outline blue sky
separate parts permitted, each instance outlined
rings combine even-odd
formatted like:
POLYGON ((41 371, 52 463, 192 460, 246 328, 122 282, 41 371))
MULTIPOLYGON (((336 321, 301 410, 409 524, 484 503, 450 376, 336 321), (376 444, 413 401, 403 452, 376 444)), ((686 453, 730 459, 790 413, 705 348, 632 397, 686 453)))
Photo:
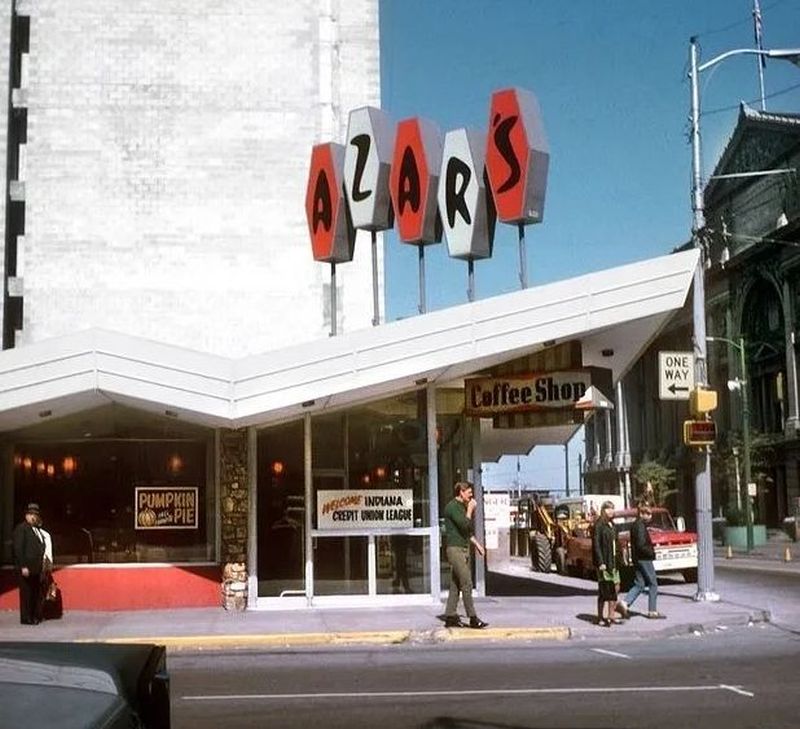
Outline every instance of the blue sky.
MULTIPOLYGON (((688 49, 690 36, 698 35, 702 62, 733 48, 753 47, 752 0, 674 0, 662 3, 609 0, 380 0, 382 107, 396 119, 421 115, 437 122, 442 131, 464 126, 485 130, 491 91, 510 86, 526 87, 538 96, 551 153, 544 221, 527 229, 528 273, 531 286, 662 254, 688 240, 691 217, 689 191, 690 179, 688 49)), ((744 56, 722 62, 701 77, 703 169, 709 175, 733 128, 741 99, 757 107, 759 92, 755 58, 744 56)), ((416 247, 400 244, 392 231, 386 237, 386 301, 389 320, 415 315, 418 300, 416 247)), ((476 296, 483 298, 519 288, 516 232, 513 226, 498 225, 493 259, 476 262, 476 296)), ((428 309, 437 309, 466 301, 466 263, 447 258, 445 243, 426 249, 428 309)), ((800 47, 800 0, 761 0, 764 48, 800 47)), ((800 69, 786 62, 769 61, 765 73, 768 110, 800 112, 800 69)), ((558 490, 564 483, 564 449, 540 447, 521 463, 521 481, 558 490)), ((488 466, 487 482, 509 482, 516 477, 516 458, 488 466)), ((577 459, 583 445, 577 437, 570 446, 571 486, 577 484, 577 459)))

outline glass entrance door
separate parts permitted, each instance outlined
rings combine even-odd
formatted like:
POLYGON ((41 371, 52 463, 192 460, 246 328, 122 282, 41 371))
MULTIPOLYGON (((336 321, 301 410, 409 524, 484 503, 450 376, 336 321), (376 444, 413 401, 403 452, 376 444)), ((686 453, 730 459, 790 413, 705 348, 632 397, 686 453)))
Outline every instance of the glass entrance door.
POLYGON ((271 428, 258 434, 258 492, 257 497, 258 597, 305 596, 305 512, 303 454, 303 425, 299 422, 271 428))

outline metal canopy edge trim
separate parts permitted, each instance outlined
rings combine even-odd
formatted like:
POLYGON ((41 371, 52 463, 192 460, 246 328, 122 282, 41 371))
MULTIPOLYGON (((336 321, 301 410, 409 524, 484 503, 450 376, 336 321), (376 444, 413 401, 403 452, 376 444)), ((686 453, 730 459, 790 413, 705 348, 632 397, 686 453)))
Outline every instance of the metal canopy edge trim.
MULTIPOLYGON (((316 400, 315 412, 388 396, 412 388, 421 377, 431 382, 463 376, 532 350, 547 341, 594 336, 639 321, 652 337, 667 315, 684 305, 699 258, 696 250, 689 250, 466 304, 370 328, 235 360, 102 329, 92 329, 0 352, 0 433, 38 421, 37 409, 46 402, 56 418, 77 405, 92 391, 113 400, 141 403, 145 410, 176 409, 187 421, 212 426, 242 427, 288 419, 304 411, 301 403, 316 400)), ((630 362, 614 361, 615 378, 630 362)))

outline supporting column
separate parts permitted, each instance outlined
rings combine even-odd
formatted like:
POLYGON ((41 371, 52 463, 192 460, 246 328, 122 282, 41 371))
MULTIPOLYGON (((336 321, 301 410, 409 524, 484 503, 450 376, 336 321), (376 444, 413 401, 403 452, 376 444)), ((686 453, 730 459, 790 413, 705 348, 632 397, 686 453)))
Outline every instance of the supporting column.
POLYGON ((220 490, 221 504, 220 555, 223 566, 223 606, 227 609, 244 610, 248 603, 247 553, 248 547, 249 500, 248 449, 248 429, 228 430, 220 431, 219 444, 220 490))
POLYGON ((786 366, 786 397, 787 415, 784 427, 784 431, 787 438, 794 438, 800 429, 800 418, 798 414, 798 379, 794 329, 795 315, 789 283, 785 280, 782 287, 782 293, 784 316, 786 366))
POLYGON ((248 608, 256 608, 258 595, 257 532, 257 515, 258 511, 257 504, 257 431, 253 426, 247 429, 248 455, 248 534, 247 545, 248 597, 247 604, 248 608))
MULTIPOLYGON (((476 538, 485 546, 486 542, 485 531, 484 496, 482 482, 482 466, 480 418, 471 418, 469 422, 471 426, 472 454, 472 462, 474 497, 477 502, 477 508, 474 517, 474 530, 476 538)), ((476 591, 479 596, 486 596, 486 560, 475 552, 476 568, 476 591)))
POLYGON ((306 413, 304 417, 304 493, 305 511, 304 515, 305 525, 304 531, 305 539, 304 551, 305 555, 305 586, 307 602, 311 607, 314 594, 313 544, 313 538, 311 534, 312 526, 313 492, 312 453, 312 432, 311 413, 306 413))
POLYGON ((620 491, 624 498, 624 502, 627 507, 631 506, 632 500, 630 490, 631 483, 630 478, 631 461, 629 443, 628 413, 623 381, 619 380, 616 387, 616 407, 617 447, 615 455, 615 464, 620 476, 620 491))
POLYGON ((606 467, 613 467, 613 442, 611 418, 611 410, 604 410, 605 440, 605 452, 603 458, 603 465, 606 467))
POLYGON ((430 532, 430 582, 432 598, 437 601, 441 601, 441 545, 439 523, 438 451, 436 440, 437 414, 436 403, 436 392, 434 383, 428 383, 426 387, 426 402, 428 473, 429 520, 430 532))

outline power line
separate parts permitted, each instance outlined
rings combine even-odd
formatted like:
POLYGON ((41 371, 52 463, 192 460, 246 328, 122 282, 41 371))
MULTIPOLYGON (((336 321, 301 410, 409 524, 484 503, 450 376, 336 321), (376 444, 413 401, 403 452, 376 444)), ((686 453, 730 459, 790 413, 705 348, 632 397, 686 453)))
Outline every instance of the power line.
MULTIPOLYGON (((721 107, 716 109, 701 113, 701 116, 705 117, 724 112, 738 109, 741 104, 736 104, 731 106, 721 107)), ((775 92, 765 95, 765 100, 779 96, 794 90, 800 88, 800 83, 798 83, 775 92)), ((751 105, 760 102, 760 98, 756 99, 752 99, 746 102, 747 105, 751 105)))

